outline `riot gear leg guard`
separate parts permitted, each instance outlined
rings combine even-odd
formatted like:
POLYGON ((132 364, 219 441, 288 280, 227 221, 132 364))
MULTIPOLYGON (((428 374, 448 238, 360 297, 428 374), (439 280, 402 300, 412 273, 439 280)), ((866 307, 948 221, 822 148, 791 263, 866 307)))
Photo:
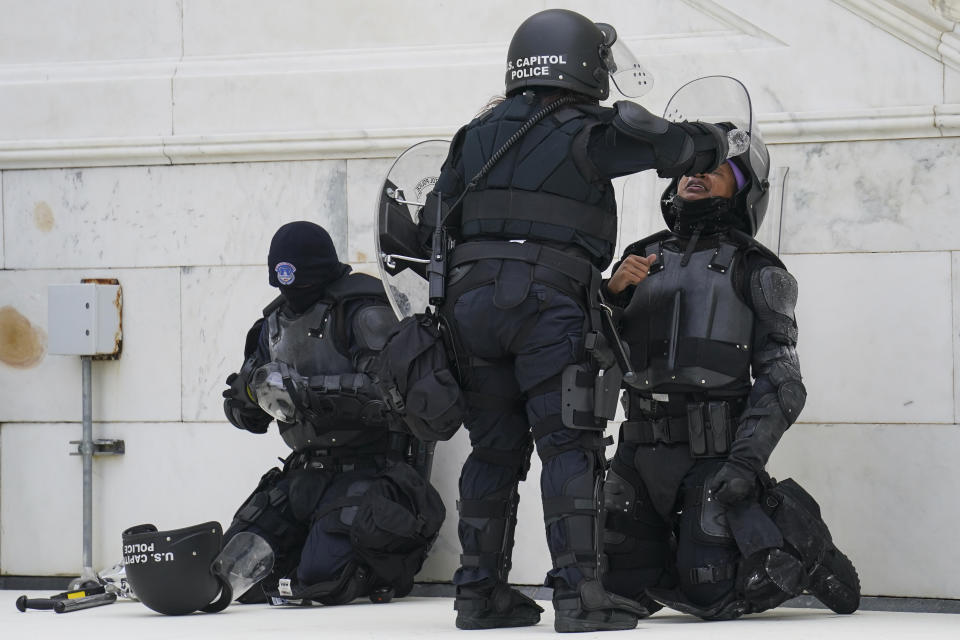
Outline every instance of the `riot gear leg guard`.
POLYGON ((482 629, 527 626, 538 624, 543 609, 532 600, 507 584, 513 546, 519 500, 518 484, 527 474, 533 442, 529 440, 520 451, 504 451, 479 447, 474 447, 464 471, 478 463, 493 465, 514 470, 514 476, 507 486, 491 494, 478 499, 461 498, 457 503, 460 519, 461 536, 465 552, 461 558, 463 569, 486 569, 492 576, 477 582, 458 585, 455 606, 457 611, 456 626, 461 629, 482 629))
POLYGON ((672 534, 670 527, 654 509, 646 488, 639 476, 615 457, 604 484, 605 520, 604 547, 609 567, 603 578, 604 586, 611 592, 631 599, 642 604, 651 614, 662 607, 646 595, 646 588, 673 586, 672 568, 674 561, 671 543, 672 534))
POLYGON ((603 478, 605 467, 603 452, 606 441, 599 431, 576 430, 561 428, 544 434, 550 423, 550 418, 540 423, 534 431, 544 435, 537 440, 539 454, 544 463, 541 484, 544 506, 544 517, 554 568, 547 577, 554 589, 555 630, 559 632, 577 632, 632 629, 648 611, 638 603, 606 591, 601 583, 606 564, 602 546, 604 517, 603 478))

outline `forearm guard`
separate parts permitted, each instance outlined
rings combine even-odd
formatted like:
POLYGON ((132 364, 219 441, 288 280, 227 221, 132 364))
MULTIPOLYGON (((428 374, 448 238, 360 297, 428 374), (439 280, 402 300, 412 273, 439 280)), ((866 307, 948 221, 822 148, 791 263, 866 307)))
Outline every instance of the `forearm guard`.
POLYGON ((753 272, 750 283, 750 295, 756 318, 753 366, 754 383, 748 402, 748 407, 742 416, 736 439, 731 447, 730 460, 758 472, 762 470, 782 435, 797 419, 805 404, 806 396, 795 346, 798 334, 794 311, 798 293, 796 281, 786 270, 775 266, 767 266, 753 272))
POLYGON ((619 101, 614 104, 615 113, 612 122, 614 128, 624 134, 647 143, 653 148, 656 159, 656 168, 660 177, 670 178, 712 171, 725 160, 728 149, 725 131, 714 124, 699 122, 687 122, 675 123, 654 115, 638 104, 628 101, 619 101))

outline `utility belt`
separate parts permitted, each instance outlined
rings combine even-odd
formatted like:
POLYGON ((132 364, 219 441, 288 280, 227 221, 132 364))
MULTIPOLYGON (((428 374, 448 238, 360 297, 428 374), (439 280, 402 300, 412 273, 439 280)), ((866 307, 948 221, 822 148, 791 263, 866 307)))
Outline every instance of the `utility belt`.
POLYGON ((499 298, 508 302, 501 309, 522 303, 532 281, 555 288, 582 306, 585 315, 584 348, 590 357, 580 363, 569 365, 562 373, 563 404, 562 423, 569 428, 596 431, 604 429, 607 421, 614 417, 621 387, 622 371, 615 364, 615 359, 604 331, 599 291, 601 280, 600 272, 590 261, 572 254, 581 254, 582 250, 572 246, 562 251, 534 241, 517 242, 495 241, 470 241, 456 247, 450 260, 451 269, 473 263, 479 263, 461 278, 452 278, 448 300, 454 301, 468 290, 496 282, 495 303, 499 298), (490 261, 505 261, 500 266, 490 261))
MULTIPOLYGON (((693 458, 705 458, 725 456, 729 453, 731 445, 736 436, 737 423, 732 414, 730 402, 725 401, 708 401, 704 402, 691 402, 686 405, 686 414, 678 416, 665 416, 648 419, 628 420, 621 424, 621 441, 646 445, 688 443, 693 458)), ((636 406, 638 398, 634 396, 631 400, 632 405, 636 406)))
MULTIPOLYGON (((469 241, 456 246, 449 261, 450 269, 483 260, 514 260, 529 264, 531 280, 556 288, 582 304, 586 303, 584 294, 600 286, 600 273, 589 260, 572 255, 568 252, 554 249, 533 241, 517 242, 491 240, 487 241, 469 241)), ((463 279, 449 285, 451 291, 447 298, 454 300, 465 291, 489 283, 489 274, 474 276, 467 274, 463 279)))
POLYGON ((410 443, 410 435, 392 431, 387 438, 370 446, 358 447, 311 448, 293 452, 284 462, 284 471, 300 469, 319 469, 336 472, 342 472, 358 470, 374 470, 384 467, 389 460, 403 460, 410 443))

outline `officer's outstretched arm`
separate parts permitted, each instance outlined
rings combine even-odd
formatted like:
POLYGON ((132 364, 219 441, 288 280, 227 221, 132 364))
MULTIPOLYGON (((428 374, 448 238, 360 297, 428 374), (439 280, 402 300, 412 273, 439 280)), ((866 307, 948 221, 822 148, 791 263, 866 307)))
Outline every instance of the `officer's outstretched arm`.
POLYGON ((615 114, 612 121, 614 129, 632 138, 646 143, 652 147, 655 158, 654 166, 660 177, 670 178, 709 172, 715 169, 726 160, 728 149, 726 125, 721 126, 704 122, 672 122, 652 114, 640 105, 630 101, 619 101, 614 104, 615 114))
POLYGON ((730 504, 748 497, 754 489, 757 475, 762 470, 783 434, 797 419, 804 405, 806 396, 796 352, 797 328, 794 313, 798 290, 796 281, 786 270, 776 266, 766 266, 753 272, 750 282, 750 295, 756 318, 753 361, 754 384, 727 461, 715 477, 711 486, 720 501, 730 504))

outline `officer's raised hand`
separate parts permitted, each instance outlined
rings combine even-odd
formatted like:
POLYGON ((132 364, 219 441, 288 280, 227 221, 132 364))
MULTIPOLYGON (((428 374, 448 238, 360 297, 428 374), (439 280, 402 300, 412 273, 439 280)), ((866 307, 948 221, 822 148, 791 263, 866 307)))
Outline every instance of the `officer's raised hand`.
POLYGON ((634 255, 630 255, 625 258, 618 267, 613 275, 607 283, 607 287, 610 292, 614 294, 619 294, 629 286, 635 285, 644 280, 649 274, 650 267, 656 260, 656 254, 651 254, 645 257, 634 255))

